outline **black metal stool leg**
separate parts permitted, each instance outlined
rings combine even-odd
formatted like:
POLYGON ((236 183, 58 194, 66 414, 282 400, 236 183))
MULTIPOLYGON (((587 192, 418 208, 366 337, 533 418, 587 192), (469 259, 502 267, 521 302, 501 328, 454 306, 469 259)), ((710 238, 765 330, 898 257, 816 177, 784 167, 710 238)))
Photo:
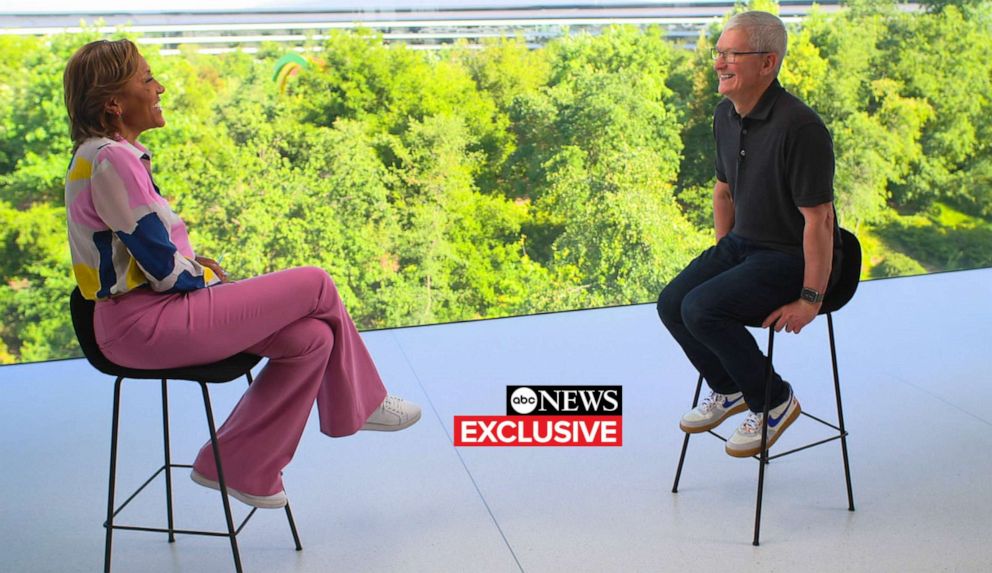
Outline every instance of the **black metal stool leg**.
POLYGON ((295 523, 294 517, 290 508, 290 504, 287 502, 285 509, 288 521, 290 526, 294 541, 296 550, 301 552, 302 547, 295 523))
POLYGON ((854 511, 855 507, 853 499, 853 492, 850 474, 848 454, 846 439, 847 433, 845 427, 841 397, 838 368, 832 319, 832 313, 827 313, 827 320, 832 364, 837 407, 840 436, 847 492, 849 503, 849 511, 854 511))
POLYGON ((760 447, 759 470, 756 505, 753 545, 758 547, 759 543, 760 527, 765 467, 768 462, 767 439, 767 426, 770 407, 770 393, 772 374, 772 364, 774 337, 775 329, 769 326, 768 355, 766 365, 766 384, 762 422, 762 434, 760 447))
MULTIPOLYGON (((672 493, 678 493, 678 486, 690 437, 690 434, 686 431, 676 473, 672 489, 672 493)), ((698 401, 700 394, 703 377, 700 373, 692 404, 692 408, 694 408, 698 405, 698 401)))
POLYGON ((118 377, 115 384, 112 426, 112 433, 108 498, 106 526, 104 573, 110 573, 111 567, 113 523, 115 504, 115 493, 116 471, 117 453, 119 426, 120 398, 123 377, 118 377))
POLYGON ((231 547, 237 573, 243 573, 236 536, 237 534, 234 525, 226 483, 223 472, 216 431, 210 400, 206 383, 200 382, 210 433, 211 443, 218 476, 218 480, 223 502, 231 547))
POLYGON ((167 380, 163 378, 161 382, 162 400, 163 432, 164 450, 164 471, 166 494, 167 514, 168 540, 171 543, 175 542, 173 504, 171 471, 172 467, 171 458, 170 435, 168 405, 167 380))

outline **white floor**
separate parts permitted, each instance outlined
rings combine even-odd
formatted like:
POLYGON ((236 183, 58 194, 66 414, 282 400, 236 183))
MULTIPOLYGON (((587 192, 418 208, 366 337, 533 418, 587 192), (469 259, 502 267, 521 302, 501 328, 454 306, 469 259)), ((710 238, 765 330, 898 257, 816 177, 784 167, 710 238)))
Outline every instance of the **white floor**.
MULTIPOLYGON (((670 493, 682 436, 676 421, 690 401, 695 375, 649 305, 366 333, 365 338, 391 391, 423 404, 425 417, 418 425, 398 434, 364 433, 335 441, 319 434, 314 418, 285 477, 305 550, 295 553, 282 511, 259 511, 238 539, 246 572, 466 571, 988 571, 992 570, 992 424, 988 342, 992 316, 992 269, 866 282, 852 302, 835 316, 856 509, 848 512, 838 441, 775 461, 768 467, 761 547, 751 546, 757 463, 725 456, 720 441, 707 436, 692 439, 679 494, 670 493), (624 442, 621 448, 453 448, 451 441, 454 414, 504 414, 505 386, 513 384, 622 384, 624 391, 624 442)), ((80 360, 0 367, 0 572, 91 572, 102 568, 112 381, 80 360)), ((233 571, 226 539, 182 536, 172 545, 159 534, 121 532, 115 535, 114 571, 233 571)), ((159 385, 132 380, 125 385, 119 484, 122 492, 139 484, 161 460, 159 385)), ((798 336, 782 335, 776 342, 777 368, 793 385, 806 411, 835 419, 824 318, 798 336)), ((197 386, 177 381, 171 387, 174 461, 187 463, 207 435, 197 386)), ((218 495, 176 473, 178 527, 224 527, 218 495)), ((122 514, 124 521, 165 523, 160 488, 141 496, 122 514)), ((775 449, 823 434, 818 424, 801 418, 775 449)), ((244 389, 234 383, 213 388, 215 410, 223 417, 244 389)))

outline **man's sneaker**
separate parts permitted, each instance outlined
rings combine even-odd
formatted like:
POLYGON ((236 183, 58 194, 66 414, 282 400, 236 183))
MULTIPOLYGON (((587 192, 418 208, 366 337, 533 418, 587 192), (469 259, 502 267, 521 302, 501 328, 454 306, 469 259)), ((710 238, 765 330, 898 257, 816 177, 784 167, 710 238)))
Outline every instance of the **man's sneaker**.
POLYGON ((680 422, 680 428, 687 433, 698 433, 708 431, 718 426, 728 417, 743 411, 747 408, 741 392, 727 395, 712 392, 701 403, 683 416, 680 422))
POLYGON ((417 405, 392 395, 387 395, 386 399, 366 421, 360 430, 385 431, 395 431, 402 430, 416 423, 421 418, 421 408, 417 405))
MULTIPOLYGON (((726 443, 725 450, 732 457, 750 457, 758 454, 761 448, 762 420, 764 414, 760 413, 749 412, 745 420, 726 443)), ((767 446, 769 450, 779 437, 798 417, 801 411, 800 404, 791 391, 789 398, 784 402, 769 411, 768 423, 767 446)))
MULTIPOLYGON (((228 486, 227 491, 233 497, 246 504, 257 508, 270 509, 278 509, 286 506, 288 502, 285 492, 281 491, 275 494, 267 496, 258 496, 244 493, 228 486)), ((190 473, 191 480, 200 485, 216 490, 220 490, 219 482, 207 478, 194 469, 190 473)))

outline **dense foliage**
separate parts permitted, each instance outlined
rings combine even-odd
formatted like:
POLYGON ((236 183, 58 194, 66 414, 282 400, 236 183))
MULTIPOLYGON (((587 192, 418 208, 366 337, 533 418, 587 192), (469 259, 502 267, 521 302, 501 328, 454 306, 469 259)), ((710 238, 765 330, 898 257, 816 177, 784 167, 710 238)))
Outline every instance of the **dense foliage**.
MULTIPOLYGON (((720 30, 716 24, 689 51, 667 40, 660 28, 610 27, 598 35, 566 34, 535 50, 514 39, 428 52, 387 44, 369 31, 334 33, 282 94, 272 80, 274 64, 287 47, 268 45, 256 54, 162 56, 146 45, 144 52, 166 90, 163 99, 168 125, 141 138, 153 152, 157 184, 188 223, 198 252, 222 259, 232 276, 245 277, 302 264, 320 265, 334 276, 359 327, 374 328, 650 301, 673 275, 711 241, 712 111, 719 98, 708 52, 720 30)), ((866 251, 866 276, 879 277, 992 264, 992 3, 932 1, 927 12, 906 13, 887 1, 853 0, 839 13, 815 12, 793 29, 781 80, 822 115, 833 135, 837 157, 836 191, 841 223, 861 235, 866 251)), ((96 33, 37 38, 0 36, 0 363, 77 355, 66 307, 72 280, 64 225, 63 180, 71 149, 62 99, 61 74, 68 56, 96 33)), ((775 11, 775 4, 760 0, 751 5, 775 11)))

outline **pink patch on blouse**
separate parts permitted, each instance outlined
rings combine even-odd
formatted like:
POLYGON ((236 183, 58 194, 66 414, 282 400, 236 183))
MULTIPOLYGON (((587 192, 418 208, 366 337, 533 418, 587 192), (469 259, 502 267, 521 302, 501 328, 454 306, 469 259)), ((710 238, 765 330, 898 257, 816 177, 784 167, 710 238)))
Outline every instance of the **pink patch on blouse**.
POLYGON ((194 252, 191 245, 184 222, 180 222, 172 226, 170 230, 171 239, 180 254, 190 259, 194 258, 194 252))
POLYGON ((122 146, 110 146, 100 151, 97 157, 97 162, 108 161, 127 193, 129 208, 133 209, 143 206, 150 206, 156 204, 167 204, 164 198, 154 191, 150 175, 147 169, 138 157, 130 150, 122 146))
POLYGON ((69 216, 72 221, 86 226, 93 230, 106 230, 108 227, 96 212, 92 198, 92 190, 88 185, 84 190, 79 193, 69 207, 69 216))

